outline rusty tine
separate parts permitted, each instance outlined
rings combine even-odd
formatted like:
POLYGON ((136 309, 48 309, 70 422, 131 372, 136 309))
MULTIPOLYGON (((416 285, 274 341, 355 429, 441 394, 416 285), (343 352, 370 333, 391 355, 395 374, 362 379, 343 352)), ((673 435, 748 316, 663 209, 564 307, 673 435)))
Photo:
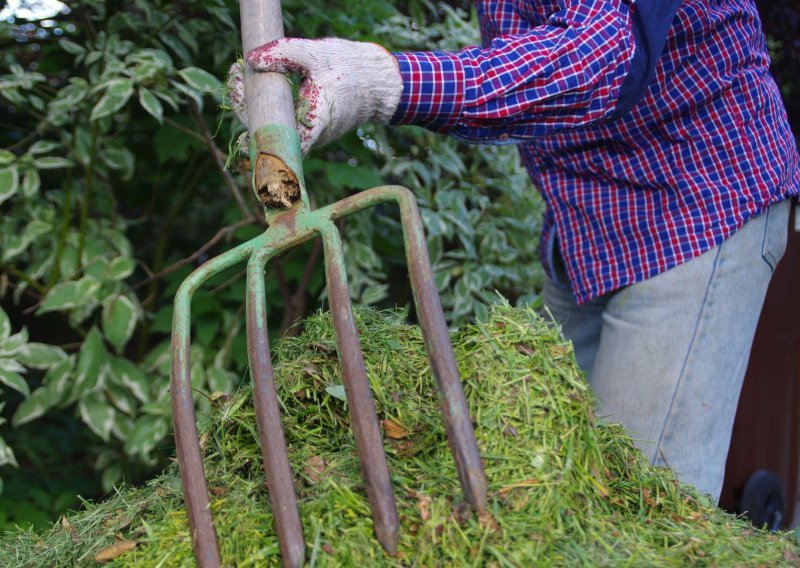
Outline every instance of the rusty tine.
POLYGON ((399 537, 399 523, 378 421, 355 325, 343 262, 344 258, 338 230, 334 224, 329 222, 321 226, 328 294, 348 407, 356 440, 362 472, 372 513, 374 531, 378 540, 386 551, 393 555, 396 551, 399 537))
POLYGON ((304 536, 297 503, 283 430, 280 420, 280 409, 276 391, 268 338, 264 277, 264 267, 271 250, 262 248, 251 256, 247 269, 247 331, 248 353, 253 383, 253 398, 260 442, 269 495, 272 506, 279 546, 284 566, 298 567, 303 565, 305 556, 304 536))
POLYGON ((460 380, 452 346, 428 255, 422 222, 413 194, 408 189, 397 187, 394 191, 394 199, 399 204, 406 251, 406 258, 418 317, 433 374, 437 382, 440 403, 449 443, 454 458, 462 489, 469 504, 481 514, 485 512, 487 496, 486 481, 466 400, 460 380))
POLYGON ((197 432, 191 378, 190 343, 191 315, 190 305, 193 293, 210 277, 247 257, 253 249, 265 242, 264 234, 213 259, 193 272, 180 286, 175 299, 172 332, 172 352, 171 391, 174 429, 177 454, 189 521, 189 525, 198 566, 202 568, 213 568, 219 566, 220 560, 216 537, 211 517, 210 504, 202 461, 202 455, 197 432))

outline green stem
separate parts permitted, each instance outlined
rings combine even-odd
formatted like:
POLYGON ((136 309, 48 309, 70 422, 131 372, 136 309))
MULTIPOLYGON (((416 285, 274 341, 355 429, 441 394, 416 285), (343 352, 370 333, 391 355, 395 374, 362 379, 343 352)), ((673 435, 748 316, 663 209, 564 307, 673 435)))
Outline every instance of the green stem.
POLYGON ((92 138, 89 162, 86 168, 86 179, 83 197, 81 203, 79 229, 80 233, 78 251, 78 262, 82 265, 82 255, 84 247, 88 225, 89 209, 92 187, 97 140, 97 127, 93 124, 92 131, 92 138))
POLYGON ((72 201, 71 197, 72 179, 72 170, 70 169, 64 188, 64 201, 62 215, 62 222, 56 247, 55 261, 48 281, 47 288, 50 289, 60 279, 60 265, 57 259, 60 259, 64 249, 69 230, 72 212, 72 201))
POLYGON ((13 265, 9 264, 0 266, 0 270, 3 272, 8 272, 19 279, 24 281, 39 294, 43 296, 47 293, 47 289, 41 284, 13 265))

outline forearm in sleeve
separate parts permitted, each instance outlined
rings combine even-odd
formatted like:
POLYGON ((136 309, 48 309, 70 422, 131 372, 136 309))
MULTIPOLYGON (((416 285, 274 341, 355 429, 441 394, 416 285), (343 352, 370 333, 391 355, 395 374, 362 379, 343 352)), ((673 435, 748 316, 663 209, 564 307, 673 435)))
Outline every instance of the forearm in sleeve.
POLYGON ((458 53, 432 52, 395 53, 404 83, 403 94, 392 121, 396 123, 416 124, 477 141, 492 139, 524 140, 614 117, 627 111, 641 98, 652 75, 679 1, 640 0, 635 4, 627 0, 564 1, 563 9, 551 14, 546 24, 534 27, 522 35, 503 35, 492 39, 487 48, 469 46, 458 53))

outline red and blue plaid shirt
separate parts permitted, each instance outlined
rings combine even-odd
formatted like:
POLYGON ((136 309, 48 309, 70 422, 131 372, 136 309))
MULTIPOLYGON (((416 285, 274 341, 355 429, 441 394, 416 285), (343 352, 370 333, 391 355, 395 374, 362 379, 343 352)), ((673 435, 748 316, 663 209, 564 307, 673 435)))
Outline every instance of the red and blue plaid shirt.
POLYGON ((800 161, 777 86, 769 74, 767 47, 753 0, 685 0, 681 2, 662 0, 477 0, 484 46, 467 48, 458 53, 434 52, 396 53, 405 87, 393 123, 417 124, 472 142, 517 143, 529 175, 548 203, 542 234, 542 259, 549 272, 552 247, 557 241, 575 296, 580 303, 663 272, 718 245, 752 217, 800 190, 800 161), (663 34, 650 12, 662 11, 663 34))

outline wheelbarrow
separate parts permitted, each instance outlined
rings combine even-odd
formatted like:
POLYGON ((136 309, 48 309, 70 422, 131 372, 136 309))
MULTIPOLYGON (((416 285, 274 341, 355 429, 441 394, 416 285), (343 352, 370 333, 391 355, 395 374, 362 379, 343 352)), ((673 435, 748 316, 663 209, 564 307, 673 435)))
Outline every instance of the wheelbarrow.
MULTIPOLYGON (((399 186, 383 186, 364 191, 317 210, 310 208, 303 176, 300 140, 296 131, 291 89, 283 76, 269 73, 257 74, 244 69, 250 133, 249 148, 253 189, 266 210, 266 232, 204 263, 183 282, 176 295, 172 333, 171 393, 177 454, 195 556, 200 568, 220 566, 220 557, 200 449, 191 384, 190 343, 191 295, 215 274, 247 260, 247 341, 259 440, 282 561, 285 566, 301 566, 305 558, 305 543, 282 425, 268 341, 265 290, 265 264, 275 256, 312 238, 322 238, 327 290, 348 407, 377 540, 390 555, 396 552, 399 536, 399 522, 379 425, 352 312, 337 219, 386 201, 398 203, 409 272, 417 312, 436 385, 449 444, 466 501, 481 514, 486 508, 486 482, 448 331, 428 257, 421 219, 412 192, 399 186)), ((279 0, 241 0, 243 52, 284 36, 279 0)))

